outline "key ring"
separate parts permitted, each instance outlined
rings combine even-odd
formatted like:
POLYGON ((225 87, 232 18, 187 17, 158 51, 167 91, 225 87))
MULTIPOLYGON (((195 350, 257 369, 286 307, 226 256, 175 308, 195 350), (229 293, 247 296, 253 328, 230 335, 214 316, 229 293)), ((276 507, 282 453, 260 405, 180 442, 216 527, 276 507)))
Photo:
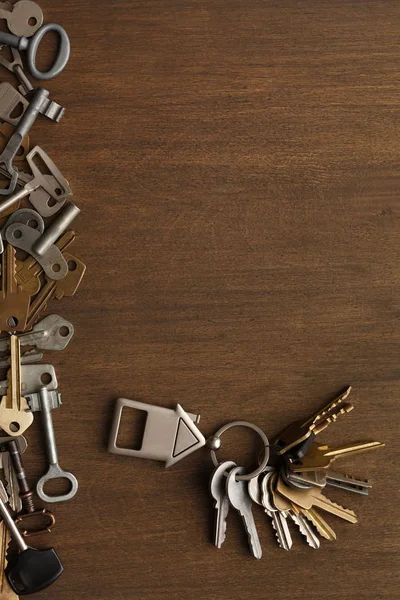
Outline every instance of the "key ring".
POLYGON ((37 79, 46 80, 53 78, 62 72, 68 62, 70 54, 70 41, 67 32, 59 24, 53 23, 49 23, 40 27, 34 35, 29 39, 24 36, 18 36, 7 33, 0 33, 0 44, 5 44, 19 50, 26 50, 26 62, 31 75, 37 79), (45 34, 50 31, 54 31, 59 35, 60 41, 59 47, 52 67, 46 72, 39 71, 36 66, 36 54, 41 41, 45 34))
POLYGON ((221 446, 220 436, 225 432, 231 428, 241 426, 249 428, 255 431, 262 439, 264 446, 264 455, 263 459, 257 468, 249 474, 241 475, 237 475, 236 478, 239 481, 248 481, 256 477, 264 470, 268 463, 270 456, 270 448, 269 441, 265 433, 258 426, 246 421, 235 421, 227 424, 222 427, 212 436, 207 440, 207 444, 210 449, 211 458, 214 465, 216 468, 220 464, 217 459, 216 452, 221 446))

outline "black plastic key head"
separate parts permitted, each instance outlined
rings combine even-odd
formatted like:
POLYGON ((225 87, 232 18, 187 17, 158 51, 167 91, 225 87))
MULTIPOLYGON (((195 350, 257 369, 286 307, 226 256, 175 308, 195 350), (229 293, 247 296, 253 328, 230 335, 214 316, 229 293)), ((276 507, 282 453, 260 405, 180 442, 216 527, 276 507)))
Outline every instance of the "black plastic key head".
POLYGON ((10 585, 17 595, 26 595, 38 592, 50 586, 62 573, 64 569, 56 551, 52 548, 40 550, 28 547, 28 549, 18 555, 12 563, 7 566, 6 575, 10 585))

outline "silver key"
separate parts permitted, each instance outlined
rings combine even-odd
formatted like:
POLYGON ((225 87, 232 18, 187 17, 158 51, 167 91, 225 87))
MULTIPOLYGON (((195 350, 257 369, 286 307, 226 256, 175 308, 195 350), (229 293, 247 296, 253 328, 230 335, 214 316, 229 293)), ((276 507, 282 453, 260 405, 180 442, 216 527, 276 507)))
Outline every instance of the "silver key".
POLYGON ((287 514, 278 510, 274 505, 272 495, 268 487, 269 479, 275 475, 275 472, 270 472, 263 476, 261 483, 261 501, 272 521, 272 525, 275 531, 277 540, 280 547, 288 551, 293 545, 292 539, 287 522, 287 514))
MULTIPOLYGON (((26 364, 21 366, 21 390, 24 396, 28 394, 33 394, 39 392, 40 388, 42 388, 45 382, 49 391, 57 390, 58 386, 58 383, 54 367, 49 364, 26 364)), ((8 381, 4 380, 0 382, 0 395, 6 395, 8 387, 8 381)))
POLYGON ((373 485, 367 480, 359 480, 351 476, 343 475, 333 471, 328 470, 324 472, 326 479, 326 485, 359 494, 364 495, 369 495, 369 490, 373 485))
MULTIPOLYGON (((53 314, 45 317, 34 326, 31 331, 23 333, 19 336, 21 346, 27 345, 34 346, 38 349, 43 350, 55 350, 59 351, 65 349, 72 338, 74 334, 74 328, 72 324, 60 316, 53 314)), ((0 339, 0 351, 7 351, 8 343, 8 338, 0 339)))
POLYGON ((37 4, 30 0, 21 0, 12 5, 7 2, 0 2, 0 19, 6 19, 8 28, 13 34, 19 36, 30 37, 39 29, 43 22, 43 13, 41 9, 37 4))
POLYGON ((311 525, 305 517, 299 510, 298 512, 293 509, 288 511, 289 516, 296 525, 301 533, 306 539, 308 545, 314 549, 318 549, 320 546, 320 541, 318 537, 314 531, 311 525))
POLYGON ((226 521, 230 505, 226 490, 226 475, 228 471, 237 465, 232 461, 227 461, 220 464, 214 471, 210 481, 210 491, 211 495, 215 501, 215 510, 216 508, 215 522, 214 543, 217 548, 221 548, 226 536, 226 521))
POLYGON ((252 501, 248 493, 247 485, 246 481, 236 481, 236 474, 243 474, 246 470, 242 467, 234 467, 227 476, 226 488, 228 497, 231 504, 239 513, 242 518, 248 536, 250 549, 254 557, 258 559, 262 558, 262 551, 252 511, 252 501))
MULTIPOLYGON (((43 353, 35 351, 36 350, 30 350, 32 351, 25 352, 21 357, 21 365, 25 364, 29 364, 36 363, 41 360, 42 360, 43 356, 43 353)), ((10 366, 9 361, 8 359, 1 359, 0 362, 0 369, 7 368, 7 370, 10 366)))
MULTIPOLYGON (((22 503, 19 494, 19 487, 17 477, 13 468, 8 451, 6 450, 1 451, 1 467, 3 470, 6 483, 6 487, 9 498, 10 505, 13 510, 18 513, 22 511, 22 503)), ((0 438, 0 445, 4 444, 1 439, 10 441, 13 439, 18 443, 19 450, 22 455, 25 452, 27 447, 27 442, 25 436, 19 436, 14 438, 0 438)))

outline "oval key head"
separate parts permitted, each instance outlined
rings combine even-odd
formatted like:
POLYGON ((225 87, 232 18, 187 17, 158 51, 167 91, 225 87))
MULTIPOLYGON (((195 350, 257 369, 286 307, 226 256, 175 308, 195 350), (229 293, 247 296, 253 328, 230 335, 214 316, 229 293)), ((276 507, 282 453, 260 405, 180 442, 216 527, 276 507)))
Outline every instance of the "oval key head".
POLYGON ((44 502, 53 503, 65 501, 69 500, 75 496, 78 490, 78 482, 76 478, 72 473, 64 471, 57 465, 54 464, 49 466, 48 472, 43 476, 39 480, 36 487, 36 493, 44 502), (56 479, 67 479, 71 485, 71 489, 68 493, 59 495, 49 495, 44 492, 44 485, 50 481, 56 479))

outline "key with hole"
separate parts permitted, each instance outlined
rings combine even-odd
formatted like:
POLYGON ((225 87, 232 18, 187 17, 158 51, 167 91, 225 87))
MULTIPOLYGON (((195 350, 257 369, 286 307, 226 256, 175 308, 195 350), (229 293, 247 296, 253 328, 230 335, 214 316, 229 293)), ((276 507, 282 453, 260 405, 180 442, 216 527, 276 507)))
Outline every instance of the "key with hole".
POLYGON ((20 352, 20 344, 17 335, 11 335, 9 339, 10 349, 10 367, 7 380, 8 384, 7 394, 0 400, 0 426, 8 435, 13 436, 22 435, 33 422, 33 415, 29 410, 29 406, 25 398, 21 393, 21 375, 20 352))
POLYGON ((290 461, 290 469, 295 472, 317 471, 329 468, 333 461, 341 457, 346 457, 354 454, 384 447, 385 444, 375 441, 370 442, 363 442, 351 444, 332 449, 325 445, 321 445, 314 442, 311 446, 308 453, 302 459, 294 461, 290 461))
POLYGON ((40 398, 41 413, 43 422, 46 448, 49 464, 49 468, 46 474, 39 479, 36 488, 37 495, 44 501, 50 503, 65 501, 74 497, 78 489, 78 482, 76 478, 72 473, 64 471, 60 466, 58 460, 58 456, 54 431, 50 403, 48 395, 48 391, 46 387, 42 387, 39 392, 40 398), (49 495, 44 492, 44 485, 49 481, 61 478, 67 479, 71 485, 71 489, 68 493, 60 495, 49 495))
POLYGON ((0 331, 20 331, 24 330, 26 326, 30 303, 30 294, 22 290, 17 283, 16 274, 16 267, 15 250, 12 246, 8 245, 2 255, 2 277, 0 303, 0 331))
POLYGON ((46 588, 54 582, 63 573, 63 567, 57 554, 53 548, 43 550, 39 550, 29 547, 25 542, 8 510, 6 503, 8 499, 7 494, 2 483, 0 481, 0 514, 19 550, 19 554, 15 557, 8 559, 8 564, 6 568, 6 575, 10 585, 16 594, 21 595, 26 595, 38 592, 46 588))
POLYGON ((305 455, 309 445, 319 433, 328 427, 330 423, 335 422, 339 415, 348 413, 355 407, 351 404, 345 402, 351 390, 351 385, 346 391, 337 398, 332 401, 322 409, 303 422, 299 421, 294 422, 281 433, 275 443, 279 449, 278 454, 281 455, 291 450, 295 455, 300 457, 305 455))
MULTIPOLYGON (((29 256, 23 261, 17 261, 17 281, 20 286, 32 296, 37 294, 42 287, 40 277, 43 271, 41 264, 36 261, 33 257, 29 256)), ((64 252, 75 239, 75 233, 71 231, 68 231, 57 241, 56 246, 64 256, 64 257, 68 264, 69 258, 65 258, 67 256, 64 252)))
POLYGON ((64 253, 64 257, 66 258, 69 270, 67 274, 63 279, 56 281, 48 281, 43 287, 30 305, 26 326, 28 328, 32 327, 41 313, 46 307, 50 299, 54 297, 59 300, 66 296, 73 296, 77 290, 85 273, 86 267, 84 263, 71 255, 64 253))
MULTIPOLYGON (((18 336, 20 341, 21 346, 27 345, 34 346, 38 349, 45 350, 55 350, 59 351, 65 349, 72 338, 74 334, 74 328, 72 324, 58 315, 53 314, 47 316, 34 326, 31 331, 22 333, 18 336)), ((0 339, 0 352, 7 350, 7 339, 0 339)))
POLYGON ((11 6, 8 2, 0 2, 0 19, 6 19, 8 28, 14 35, 29 37, 33 35, 41 26, 43 22, 43 13, 39 5, 29 0, 20 0, 11 6))
MULTIPOLYGON (((31 394, 37 393, 42 386, 45 385, 52 391, 58 389, 58 383, 54 367, 49 364, 26 364, 21 366, 21 389, 25 398, 31 394)), ((0 381, 0 394, 7 394, 8 386, 8 380, 0 381)))
POLYGON ((238 512, 242 518, 248 537, 250 549, 254 557, 258 559, 262 558, 262 551, 256 527, 252 513, 252 501, 248 493, 247 481, 237 481, 236 476, 244 473, 245 469, 241 467, 234 467, 227 476, 226 487, 228 497, 231 504, 238 512))
POLYGON ((0 204, 0 214, 39 188, 43 188, 49 196, 58 202, 67 198, 72 193, 68 182, 64 177, 61 172, 43 149, 39 146, 35 146, 29 153, 26 158, 33 175, 32 179, 26 183, 24 187, 14 193, 0 204), (35 162, 35 158, 40 158, 43 162, 50 173, 57 183, 57 187, 55 189, 44 176, 35 162))
POLYGON ((8 444, 11 442, 15 443, 20 453, 21 454, 25 452, 27 447, 27 442, 24 436, 19 436, 13 439, 11 436, 5 439, 9 440, 2 443, 0 437, 0 451, 1 465, 6 483, 6 490, 8 494, 10 505, 13 511, 17 513, 22 510, 22 503, 19 494, 19 487, 16 474, 10 459, 9 448, 8 444))
POLYGON ((357 522, 357 518, 354 512, 349 509, 346 509, 333 502, 323 495, 321 489, 313 488, 306 490, 295 489, 288 486, 284 483, 281 477, 279 477, 277 483, 277 491, 282 495, 303 508, 308 509, 314 507, 319 508, 353 524, 357 522))
POLYGON ((44 222, 42 217, 35 211, 31 209, 27 208, 22 208, 12 213, 8 218, 1 231, 2 237, 4 237, 6 229, 8 226, 14 223, 18 223, 26 225, 35 229, 41 233, 44 231, 44 222))
POLYGON ((215 508, 216 512, 215 516, 214 539, 214 544, 217 548, 221 548, 226 536, 226 522, 229 511, 230 504, 226 489, 226 476, 229 472, 229 470, 237 466, 233 461, 225 461, 218 466, 213 473, 210 482, 210 493, 215 502, 215 508))

